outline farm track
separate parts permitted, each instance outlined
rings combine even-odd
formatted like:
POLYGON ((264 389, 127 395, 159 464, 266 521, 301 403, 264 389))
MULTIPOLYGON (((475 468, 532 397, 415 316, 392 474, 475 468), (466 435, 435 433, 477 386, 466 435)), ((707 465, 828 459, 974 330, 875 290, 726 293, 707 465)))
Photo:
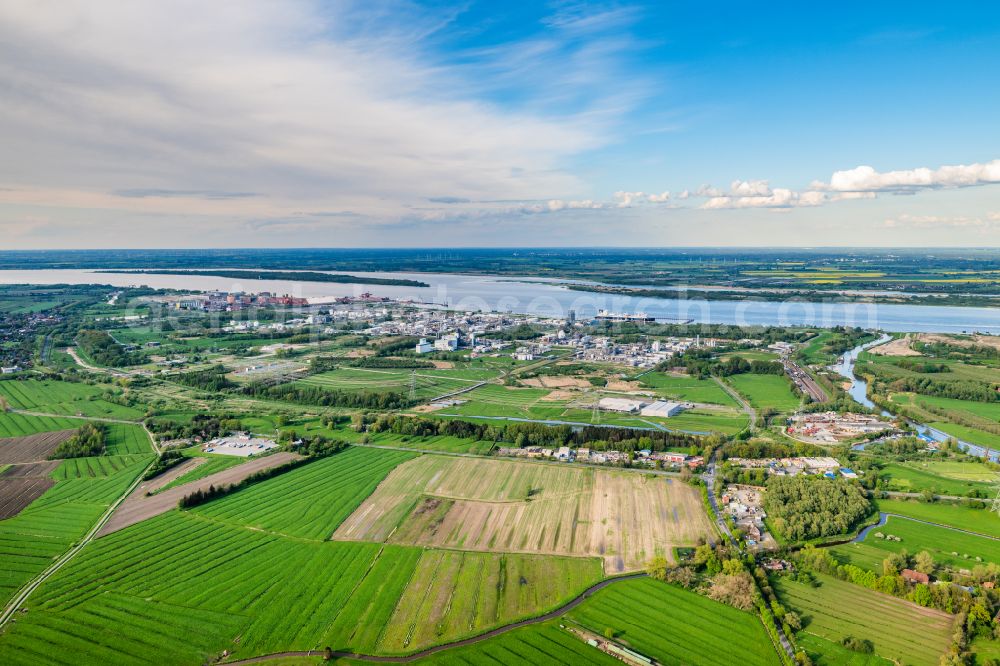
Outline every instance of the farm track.
MULTIPOLYGON (((454 648, 473 645, 522 627, 537 624, 558 618, 576 608, 595 593, 617 582, 645 577, 646 573, 635 573, 602 580, 588 588, 561 607, 547 613, 499 627, 469 638, 437 645, 405 656, 388 656, 361 654, 343 651, 331 651, 333 658, 344 658, 373 663, 409 663, 454 648)), ((325 650, 310 650, 306 651, 290 651, 270 654, 224 663, 228 666, 266 662, 272 660, 293 657, 323 657, 325 650)))
MULTIPOLYGON (((188 483, 147 496, 147 486, 138 486, 134 488, 113 518, 105 522, 98 536, 103 536, 169 511, 177 506, 178 502, 185 496, 196 490, 206 490, 212 486, 221 487, 239 482, 254 473, 300 459, 296 454, 283 452, 259 458, 253 458, 244 463, 188 483)), ((158 489, 178 476, 177 467, 166 474, 167 478, 148 484, 152 490, 158 489)), ((195 469, 193 465, 180 470, 180 474, 195 469)))
POLYGON ((756 429, 757 417, 757 412, 747 400, 737 391, 718 377, 713 376, 712 379, 731 397, 740 405, 749 418, 749 428, 752 433, 756 429))
MULTIPOLYGON (((38 587, 75 557, 85 546, 93 540, 119 507, 140 484, 143 476, 154 464, 155 458, 138 474, 133 482, 108 508, 83 538, 60 556, 57 560, 41 573, 26 584, 11 600, 0 614, 0 630, 4 627, 22 605, 38 587)), ((154 452, 158 450, 151 437, 149 443, 154 452)))

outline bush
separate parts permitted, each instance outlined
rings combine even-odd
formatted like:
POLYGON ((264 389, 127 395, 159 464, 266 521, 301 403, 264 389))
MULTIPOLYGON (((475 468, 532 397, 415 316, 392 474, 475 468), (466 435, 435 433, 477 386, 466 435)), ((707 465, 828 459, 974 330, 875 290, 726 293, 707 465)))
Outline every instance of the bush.
POLYGON ((76 434, 59 444, 50 457, 52 459, 60 459, 95 456, 100 455, 105 451, 106 443, 106 428, 103 424, 94 422, 86 424, 79 429, 76 434))

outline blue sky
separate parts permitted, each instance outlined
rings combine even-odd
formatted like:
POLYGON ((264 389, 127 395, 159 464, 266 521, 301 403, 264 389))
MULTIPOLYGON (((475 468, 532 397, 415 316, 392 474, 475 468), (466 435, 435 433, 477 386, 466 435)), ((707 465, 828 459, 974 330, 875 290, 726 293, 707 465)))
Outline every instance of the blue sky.
POLYGON ((72 0, 62 4, 6 3, 0 9, 0 172, 0 226, 8 247, 586 245, 1000 245, 1000 4, 869 2, 813 7, 805 3, 446 3, 248 0, 238 3, 163 2, 97 3, 72 0))

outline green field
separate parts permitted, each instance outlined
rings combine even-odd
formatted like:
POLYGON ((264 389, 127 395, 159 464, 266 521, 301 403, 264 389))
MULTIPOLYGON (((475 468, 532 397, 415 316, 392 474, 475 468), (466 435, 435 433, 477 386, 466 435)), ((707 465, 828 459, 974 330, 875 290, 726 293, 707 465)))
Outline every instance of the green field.
POLYGON ((208 460, 165 485, 156 492, 159 492, 180 485, 201 479, 216 473, 238 465, 247 461, 247 459, 239 456, 204 454, 199 456, 191 455, 190 457, 206 458, 208 460))
POLYGON ((664 664, 716 664, 720 666, 766 664, 779 664, 779 658, 759 619, 752 614, 738 610, 689 591, 650 579, 639 579, 614 584, 600 591, 585 603, 568 614, 567 618, 600 635, 609 628, 615 631, 615 640, 664 664))
MULTIPOLYGON (((619 666, 622 662, 588 645, 553 621, 537 625, 520 628, 471 646, 450 649, 414 662, 421 665, 460 666, 539 666, 545 664, 571 664, 575 666, 619 666)), ((363 662, 346 660, 344 662, 360 666, 363 662)))
POLYGON ((325 540, 344 514, 354 509, 387 470, 413 454, 369 449, 352 449, 261 483, 191 511, 172 511, 96 540, 41 587, 29 601, 29 612, 0 637, 0 652, 7 664, 35 663, 59 654, 78 664, 147 663, 150 655, 169 655, 173 662, 200 663, 217 658, 226 648, 238 658, 285 650, 316 649, 326 645, 368 653, 403 652, 473 634, 557 607, 602 576, 599 559, 459 552, 367 543, 345 543, 325 540))
MULTIPOLYGON (((442 415, 466 417, 497 417, 616 425, 649 429, 652 423, 657 423, 668 429, 698 432, 716 431, 731 434, 738 432, 746 425, 746 417, 742 412, 732 408, 710 408, 688 410, 679 415, 665 419, 599 411, 596 416, 589 405, 600 398, 602 394, 579 394, 579 405, 568 399, 549 399, 552 389, 527 388, 513 388, 495 385, 485 385, 460 396, 466 403, 441 410, 442 415)), ((719 392, 724 394, 721 388, 716 386, 719 392)))
POLYGON ((992 488, 991 484, 1000 478, 996 473, 977 463, 922 461, 904 463, 889 463, 879 473, 880 477, 886 476, 889 480, 889 489, 904 492, 919 492, 927 490, 939 495, 955 495, 964 496, 973 490, 989 493, 992 488))
POLYGON ((115 499, 123 493, 151 459, 151 455, 137 456, 106 456, 98 458, 81 458, 63 461, 53 474, 57 483, 16 516, 0 522, 0 601, 6 602, 19 587, 46 568, 52 561, 89 530, 115 499))
POLYGON ((884 526, 873 529, 862 543, 854 543, 837 546, 833 552, 852 563, 881 574, 881 561, 891 552, 907 551, 911 555, 926 550, 932 554, 936 562, 956 568, 969 568, 980 562, 992 562, 1000 564, 1000 539, 991 539, 955 530, 897 517, 890 516, 884 526), (877 532, 901 537, 901 541, 880 539, 873 535, 877 532))
POLYGON ((11 437, 17 437, 45 432, 74 429, 79 428, 84 422, 79 419, 62 417, 33 416, 17 413, 0 413, 0 437, 6 438, 11 437))
POLYGON ((326 540, 337 527, 396 465, 413 458, 414 453, 358 448, 351 448, 344 452, 309 464, 197 508, 194 512, 218 521, 309 539, 326 540))
POLYGON ((641 376, 639 380, 643 386, 654 389, 661 396, 688 402, 711 403, 734 407, 738 406, 735 400, 721 387, 714 380, 688 376, 680 376, 654 372, 650 372, 641 376))
POLYGON ((1000 402, 987 403, 968 400, 963 400, 933 396, 918 395, 913 397, 918 404, 924 404, 956 412, 966 412, 974 416, 991 420, 995 422, 1000 421, 1000 402))
POLYGON ((781 577, 775 580, 774 587, 784 606, 797 610, 804 621, 803 632, 837 643, 847 636, 870 640, 875 645, 875 653, 884 658, 918 666, 935 666, 950 643, 952 617, 942 612, 924 608, 903 600, 824 575, 819 575, 820 585, 816 588, 781 577))
POLYGON ((133 420, 139 420, 143 415, 143 410, 116 404, 101 397, 107 392, 100 387, 81 383, 75 383, 52 380, 27 379, 16 381, 0 381, 0 395, 6 399, 11 408, 61 415, 78 415, 133 420))
POLYGON ((992 535, 1000 535, 1000 516, 987 510, 942 502, 930 503, 902 500, 880 500, 875 501, 878 511, 893 513, 926 521, 954 527, 981 534, 992 535))
POLYGON ((750 374, 738 374, 725 379, 757 409, 772 408, 782 412, 794 411, 800 404, 802 400, 793 393, 789 380, 785 376, 750 374))
POLYGON ((995 450, 1000 450, 1000 435, 981 430, 963 425, 941 422, 934 422, 926 424, 941 431, 951 436, 977 445, 995 450))
POLYGON ((489 371, 477 370, 442 370, 420 369, 415 370, 371 369, 341 367, 334 370, 310 376, 295 383, 302 385, 329 390, 335 390, 351 392, 401 392, 408 395, 412 385, 416 399, 429 399, 469 387, 481 381, 477 376, 492 375, 489 371))
MULTIPOLYGON (((368 434, 368 443, 373 445, 397 447, 403 449, 416 449, 446 453, 469 453, 487 455, 494 446, 494 441, 481 441, 444 435, 428 437, 420 437, 401 435, 390 433, 368 434)), ((338 431, 336 436, 342 436, 349 433, 346 431, 338 431)), ((360 439, 360 435, 350 432, 354 437, 360 439)))

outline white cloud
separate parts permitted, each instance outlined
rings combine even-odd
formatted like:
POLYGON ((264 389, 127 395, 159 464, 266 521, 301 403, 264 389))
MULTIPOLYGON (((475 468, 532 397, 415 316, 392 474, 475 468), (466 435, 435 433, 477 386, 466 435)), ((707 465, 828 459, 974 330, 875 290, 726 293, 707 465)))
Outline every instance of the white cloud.
POLYGON ((954 188, 1000 183, 1000 159, 983 164, 943 166, 936 169, 924 168, 883 172, 879 172, 870 166, 859 166, 853 169, 834 172, 829 183, 814 182, 811 187, 816 190, 843 192, 884 192, 907 193, 925 189, 954 188))
POLYGON ((615 193, 614 197, 617 202, 617 207, 622 208, 629 208, 640 204, 649 203, 656 204, 669 202, 671 198, 669 191, 665 191, 659 194, 653 193, 648 194, 640 191, 635 192, 623 191, 619 191, 615 193))
MULTIPOLYGON (((424 38, 450 19, 415 6, 402 15, 349 2, 324 4, 311 0, 248 0, 239 3, 135 0, 123 3, 68 0, 57 5, 48 2, 0 3, 0 146, 0 187, 10 189, 0 203, 172 215, 281 216, 304 210, 356 210, 380 219, 397 219, 429 201, 540 200, 585 192, 583 182, 562 167, 570 157, 605 143, 616 112, 628 106, 618 92, 594 96, 615 70, 616 47, 629 48, 619 21, 611 38, 594 25, 583 40, 579 20, 546 33, 546 49, 523 53, 515 68, 549 73, 546 78, 519 76, 519 105, 502 107, 477 95, 485 81, 498 81, 507 61, 500 56, 517 50, 518 44, 451 63, 430 52, 424 38), (545 113, 543 100, 555 90, 586 90, 587 101, 560 115, 545 113), (601 70, 581 55, 558 67, 540 67, 538 61, 600 48, 601 70)), ((582 200, 566 202, 565 207, 590 207, 582 200)))
POLYGON ((730 193, 735 196, 742 197, 763 197, 770 196, 772 193, 767 180, 742 181, 736 180, 731 183, 730 193))
POLYGON ((788 208, 803 205, 818 205, 811 196, 804 201, 797 192, 783 188, 776 188, 772 191, 768 189, 769 194, 765 195, 745 196, 724 196, 714 197, 702 204, 701 208, 706 210, 721 209, 756 208, 788 208))
POLYGON ((1000 213, 989 213, 984 216, 948 216, 904 214, 884 220, 884 226, 891 228, 904 227, 931 228, 979 228, 986 229, 1000 226, 1000 213))

